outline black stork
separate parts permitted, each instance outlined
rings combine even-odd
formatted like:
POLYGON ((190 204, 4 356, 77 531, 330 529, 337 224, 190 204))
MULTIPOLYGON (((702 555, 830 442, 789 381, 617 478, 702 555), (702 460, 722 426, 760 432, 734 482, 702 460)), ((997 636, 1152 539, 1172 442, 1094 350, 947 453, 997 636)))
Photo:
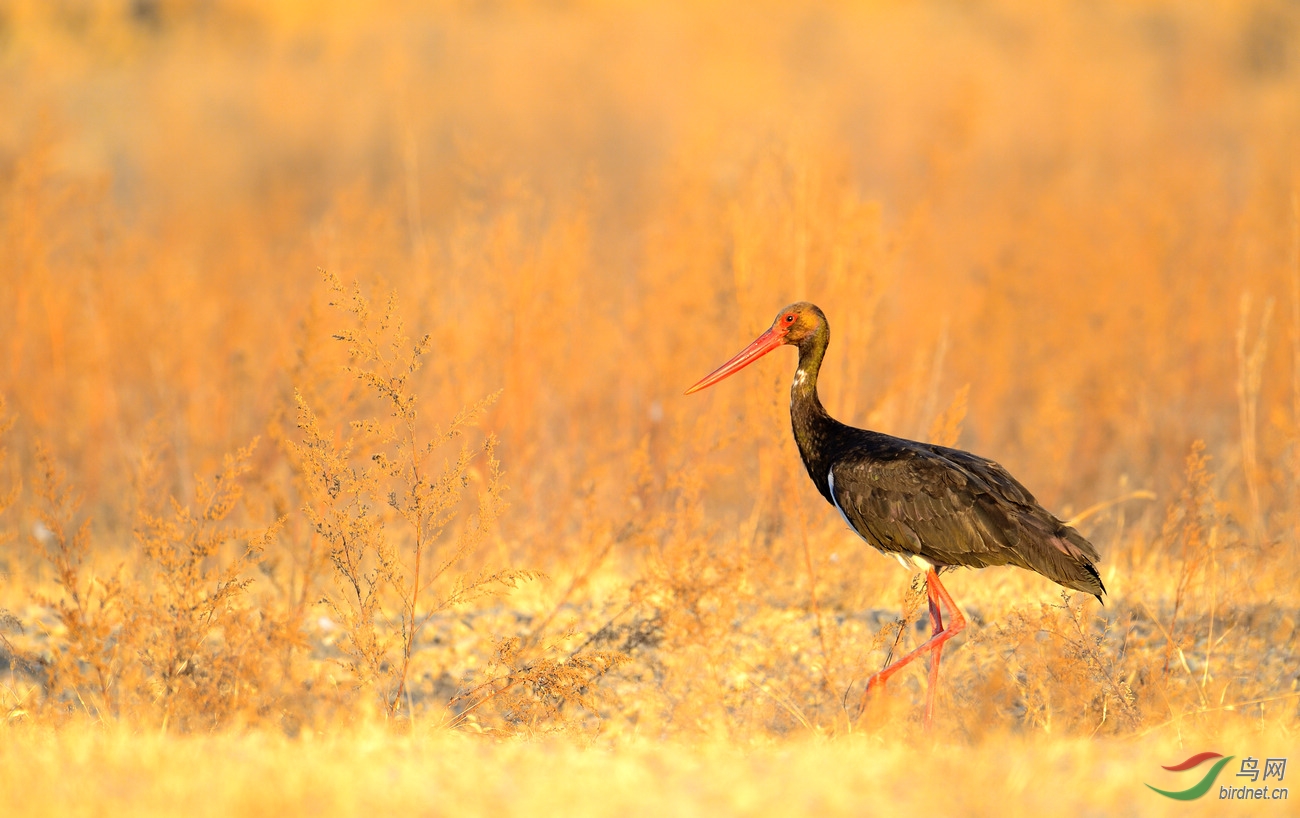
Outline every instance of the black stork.
POLYGON ((876 549, 896 557, 904 567, 924 570, 933 635, 927 642, 870 677, 864 696, 918 657, 929 652, 931 658, 924 724, 931 724, 942 646, 966 626, 966 620, 939 579, 941 569, 958 566, 1012 565, 1038 573, 1065 587, 1094 594, 1100 602, 1105 589, 1095 565, 1100 555, 1089 541, 1046 510, 999 463, 967 452, 848 426, 829 416, 817 395, 817 378, 830 337, 826 315, 813 303, 799 302, 782 309, 769 329, 739 353, 687 390, 688 395, 725 379, 783 344, 795 345, 800 354, 791 389, 791 414, 794 436, 805 467, 821 495, 838 510, 849 527, 876 549), (949 621, 945 629, 941 606, 948 609, 949 621))

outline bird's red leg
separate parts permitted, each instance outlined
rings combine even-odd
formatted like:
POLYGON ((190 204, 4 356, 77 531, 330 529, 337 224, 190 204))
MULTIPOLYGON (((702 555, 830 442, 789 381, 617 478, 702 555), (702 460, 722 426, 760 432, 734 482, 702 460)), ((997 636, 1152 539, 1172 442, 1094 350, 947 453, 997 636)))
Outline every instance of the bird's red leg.
POLYGON ((929 607, 932 623, 932 635, 936 635, 943 630, 943 624, 941 610, 935 589, 929 582, 927 577, 927 594, 929 607))
MULTIPOLYGON (((927 730, 931 727, 934 707, 934 695, 937 688, 939 668, 943 646, 943 642, 937 642, 932 651, 924 719, 924 724, 927 730)), ((932 638, 941 633, 944 629, 941 609, 934 585, 930 583, 927 574, 927 593, 929 609, 932 622, 932 638)))
POLYGON ((927 695, 926 722, 928 726, 933 707, 933 692, 937 682, 939 657, 943 644, 965 628, 966 621, 949 594, 940 582, 936 571, 932 567, 927 574, 927 593, 935 631, 930 640, 869 678, 863 699, 877 686, 882 686, 896 673, 925 653, 931 653, 934 657, 930 675, 930 688, 927 695), (941 615, 941 606, 946 606, 951 616, 948 627, 943 626, 941 615))

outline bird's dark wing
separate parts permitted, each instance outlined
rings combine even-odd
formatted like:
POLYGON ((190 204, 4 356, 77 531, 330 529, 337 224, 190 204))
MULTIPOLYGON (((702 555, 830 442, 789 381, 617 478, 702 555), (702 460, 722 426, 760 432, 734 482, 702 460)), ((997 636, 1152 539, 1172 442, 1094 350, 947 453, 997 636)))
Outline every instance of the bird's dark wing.
POLYGON ((828 476, 833 501, 856 532, 882 551, 919 556, 931 564, 980 567, 1009 564, 1036 571, 1065 586, 1094 593, 1104 590, 1093 564, 1100 558, 1093 545, 1041 507, 1021 484, 997 463, 962 451, 873 434, 863 445, 838 454, 828 476))

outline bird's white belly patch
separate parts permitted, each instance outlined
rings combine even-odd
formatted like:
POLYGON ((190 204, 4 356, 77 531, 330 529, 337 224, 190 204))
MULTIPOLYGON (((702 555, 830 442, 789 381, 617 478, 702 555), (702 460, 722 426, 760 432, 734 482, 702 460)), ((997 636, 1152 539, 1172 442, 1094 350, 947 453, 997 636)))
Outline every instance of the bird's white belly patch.
POLYGON ((904 569, 908 570, 919 569, 927 572, 934 566, 918 554, 906 554, 898 552, 893 552, 893 555, 904 569))

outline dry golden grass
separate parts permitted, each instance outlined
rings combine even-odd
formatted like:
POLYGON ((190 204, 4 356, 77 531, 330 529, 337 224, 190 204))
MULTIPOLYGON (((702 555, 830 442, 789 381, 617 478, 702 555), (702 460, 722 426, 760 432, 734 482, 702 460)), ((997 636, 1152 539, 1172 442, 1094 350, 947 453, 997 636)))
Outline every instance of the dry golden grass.
POLYGON ((0 13, 0 609, 0 814, 346 812, 893 813, 901 809, 1158 814, 1189 808, 1150 793, 1160 768, 1198 751, 1287 756, 1300 724, 1300 12, 1291 3, 927 3, 509 4, 6 0, 0 13), (1013 568, 954 572, 947 584, 972 624, 947 652, 934 734, 920 732, 923 674, 909 672, 857 713, 863 679, 924 635, 921 593, 898 568, 853 536, 808 485, 789 436, 785 388, 793 363, 780 355, 697 397, 681 391, 750 340, 783 304, 806 298, 826 308, 833 329, 821 396, 843 421, 994 456, 1099 546, 1106 607, 1013 568))
MULTIPOLYGON (((633 739, 608 747, 583 747, 565 739, 485 741, 451 733, 394 736, 383 730, 296 739, 266 733, 171 736, 77 729, 9 735, 0 747, 0 787, 9 794, 6 815, 23 818, 93 810, 99 814, 217 816, 403 814, 484 816, 539 815, 709 816, 714 815, 861 816, 933 813, 947 815, 1220 815, 1226 812, 1220 801, 1179 802, 1156 797, 1134 779, 1133 767, 1152 768, 1154 759, 1182 758, 1185 751, 1169 740, 1091 740, 1087 738, 992 735, 974 745, 944 741, 914 745, 858 737, 833 741, 801 739, 757 746, 716 743, 698 746, 633 739)), ((1214 738, 1264 754, 1285 755, 1294 748, 1294 736, 1234 727, 1214 738)), ((1231 804, 1239 814, 1291 814, 1285 804, 1231 804)), ((1136 776, 1167 786, 1178 778, 1163 772, 1136 776)))

